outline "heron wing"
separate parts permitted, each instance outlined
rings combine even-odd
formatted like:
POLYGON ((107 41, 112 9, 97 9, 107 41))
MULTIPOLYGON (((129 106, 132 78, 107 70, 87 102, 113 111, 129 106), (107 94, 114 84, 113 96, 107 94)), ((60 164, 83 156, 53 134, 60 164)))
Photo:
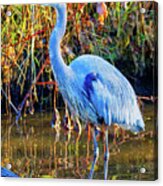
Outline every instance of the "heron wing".
POLYGON ((98 73, 90 73, 86 75, 84 83, 84 89, 86 93, 87 97, 87 98, 94 108, 96 110, 97 120, 99 123, 103 123, 103 122, 108 125, 110 125, 113 123, 117 123, 123 127, 127 129, 129 129, 133 131, 139 131, 143 129, 142 125, 144 125, 142 118, 135 99, 128 93, 130 91, 127 86, 126 89, 121 87, 120 83, 117 82, 119 86, 114 86, 111 81, 106 80, 98 73))
POLYGON ((105 123, 109 125, 112 123, 117 123, 124 127, 124 128, 129 129, 133 131, 141 131, 144 127, 144 123, 140 111, 138 107, 135 93, 132 87, 126 78, 122 75, 120 71, 110 64, 101 58, 97 56, 87 55, 83 55, 74 60, 70 66, 79 79, 78 83, 79 87, 83 87, 84 93, 87 98, 85 99, 89 100, 89 104, 91 104, 91 110, 95 110, 96 114, 101 121, 104 120, 105 123))
POLYGON ((108 89, 108 87, 104 82, 100 74, 96 73, 89 73, 85 78, 84 85, 84 89, 86 93, 88 99, 91 103, 95 109, 96 110, 96 114, 99 122, 105 122, 105 123, 110 125, 111 123, 111 115, 110 106, 112 105, 112 101, 111 97, 112 97, 108 89))

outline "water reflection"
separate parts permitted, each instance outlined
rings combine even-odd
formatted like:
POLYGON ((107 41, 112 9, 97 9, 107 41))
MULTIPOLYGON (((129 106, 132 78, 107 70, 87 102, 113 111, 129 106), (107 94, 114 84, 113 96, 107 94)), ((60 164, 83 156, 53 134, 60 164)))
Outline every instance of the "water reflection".
MULTIPOLYGON (((16 125, 13 125, 14 118, 2 116, 2 166, 6 167, 6 164, 11 163, 13 171, 22 177, 32 177, 55 178, 66 178, 87 179, 91 166, 93 158, 93 143, 89 131, 89 125, 87 129, 83 125, 82 129, 82 134, 73 130, 66 130, 63 128, 52 128, 50 122, 53 114, 45 113, 37 114, 21 120, 19 129, 16 125)), ((114 134, 112 129, 109 133, 110 155, 108 175, 109 173, 109 179, 123 179, 146 180, 153 180, 155 177, 155 172, 157 168, 155 162, 157 154, 155 152, 155 143, 156 143, 153 123, 155 123, 154 113, 154 109, 153 105, 147 105, 145 108, 145 114, 146 132, 140 135, 134 135, 128 132, 125 135, 125 141, 121 135, 117 135, 116 144, 114 142, 114 134), (140 174, 140 168, 143 167, 147 170, 145 174, 140 174)), ((103 145, 102 134, 99 134, 98 139, 100 154, 95 170, 94 177, 96 179, 103 179, 104 175, 103 165, 104 161, 104 149, 103 145)))

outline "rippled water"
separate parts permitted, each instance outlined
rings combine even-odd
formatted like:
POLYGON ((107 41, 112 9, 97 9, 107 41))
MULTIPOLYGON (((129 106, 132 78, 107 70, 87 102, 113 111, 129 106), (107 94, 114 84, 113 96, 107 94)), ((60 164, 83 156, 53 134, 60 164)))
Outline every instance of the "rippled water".
MULTIPOLYGON (((86 179, 88 176, 93 157, 93 145, 92 140, 88 137, 88 133, 83 124, 82 135, 78 141, 78 133, 74 131, 73 132, 69 132, 62 128, 57 134, 55 129, 51 128, 50 122, 52 117, 52 113, 37 113, 32 116, 30 115, 20 121, 20 128, 17 128, 16 125, 12 125, 14 119, 4 115, 2 115, 2 166, 6 166, 9 162, 12 166, 12 170, 20 176, 25 177, 57 178, 86 179)), ((125 141, 122 141, 122 137, 120 132, 118 133, 117 146, 113 142, 113 130, 110 131, 109 140, 111 153, 109 162, 108 179, 117 180, 154 180, 157 176, 157 142, 156 138, 157 138, 154 128, 155 123, 154 106, 146 104, 144 108, 144 118, 146 125, 146 130, 144 134, 138 135, 134 135, 129 132, 126 132, 125 137, 125 141), (141 168, 145 168, 146 171, 143 175, 140 171, 141 168)), ((98 141, 100 149, 100 155, 95 170, 94 179, 104 179, 103 162, 104 150, 102 136, 98 136, 98 141)))

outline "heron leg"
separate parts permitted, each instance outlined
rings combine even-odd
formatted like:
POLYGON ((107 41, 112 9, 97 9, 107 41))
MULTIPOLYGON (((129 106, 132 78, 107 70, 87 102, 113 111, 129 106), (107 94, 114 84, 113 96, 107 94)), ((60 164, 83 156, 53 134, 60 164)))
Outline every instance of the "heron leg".
POLYGON ((94 156, 91 168, 90 173, 88 178, 91 179, 93 178, 94 170, 95 166, 99 156, 99 149, 98 144, 96 139, 96 135, 95 128, 92 128, 92 133, 94 145, 94 156))
POLYGON ((105 146, 104 161, 104 179, 107 180, 108 174, 108 169, 109 155, 111 154, 109 154, 108 139, 108 127, 106 127, 105 130, 105 146))

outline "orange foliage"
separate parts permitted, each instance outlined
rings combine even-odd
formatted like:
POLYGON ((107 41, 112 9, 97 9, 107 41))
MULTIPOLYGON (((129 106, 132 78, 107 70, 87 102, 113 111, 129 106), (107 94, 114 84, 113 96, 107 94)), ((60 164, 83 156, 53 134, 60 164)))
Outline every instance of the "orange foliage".
POLYGON ((107 7, 105 3, 98 3, 97 6, 97 12, 99 15, 98 19, 99 23, 103 25, 104 24, 104 20, 107 18, 108 14, 107 7))

